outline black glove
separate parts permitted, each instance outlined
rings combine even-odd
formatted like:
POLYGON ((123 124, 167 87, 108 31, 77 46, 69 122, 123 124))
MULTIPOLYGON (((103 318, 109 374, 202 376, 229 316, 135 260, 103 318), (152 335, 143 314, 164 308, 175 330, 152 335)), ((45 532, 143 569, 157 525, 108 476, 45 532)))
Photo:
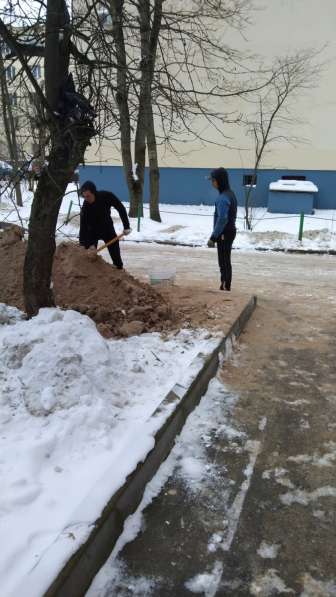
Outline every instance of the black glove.
POLYGON ((210 238, 207 243, 207 246, 210 248, 214 248, 215 246, 215 241, 214 241, 210 238))

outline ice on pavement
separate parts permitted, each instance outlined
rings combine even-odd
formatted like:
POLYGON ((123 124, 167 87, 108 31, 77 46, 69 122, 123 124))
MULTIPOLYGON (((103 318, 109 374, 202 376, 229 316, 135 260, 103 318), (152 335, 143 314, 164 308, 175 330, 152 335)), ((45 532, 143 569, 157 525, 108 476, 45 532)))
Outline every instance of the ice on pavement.
POLYGON ((185 584, 186 588, 193 593, 200 594, 204 595, 204 597, 215 597, 219 584, 221 580, 223 569, 223 564, 218 560, 214 565, 213 570, 208 573, 201 573, 197 575, 192 579, 188 580, 185 584))
POLYGON ((276 544, 267 544, 269 543, 263 541, 260 546, 257 552, 263 559, 273 559, 277 557, 279 549, 280 549, 280 545, 276 544))
MULTIPOLYGON (((221 479, 221 500, 223 505, 228 500, 231 493, 230 482, 222 468, 214 462, 210 462, 207 453, 207 448, 211 443, 214 430, 218 437, 226 437, 226 428, 232 429, 230 421, 238 396, 230 392, 216 377, 211 381, 207 392, 196 409, 190 414, 180 435, 176 438, 175 446, 152 480, 146 487, 142 501, 135 513, 126 520, 124 531, 119 538, 111 555, 96 577, 87 593, 86 597, 105 597, 121 587, 127 587, 130 579, 134 592, 138 590, 137 582, 142 583, 143 579, 133 579, 128 576, 127 570, 124 566, 122 578, 119 574, 120 566, 123 566, 122 560, 118 557, 124 546, 135 538, 142 529, 143 521, 143 511, 161 491, 168 479, 172 475, 177 476, 184 484, 188 490, 199 498, 200 492, 207 491, 207 487, 215 480, 221 479)), ((209 597, 221 578, 221 571, 216 565, 212 571, 201 571, 199 575, 189 580, 191 584, 189 589, 194 588, 196 592, 202 593, 201 587, 209 586, 209 597)), ((209 551, 214 552, 222 546, 223 534, 219 531, 209 538, 209 551)), ((155 583, 159 579, 150 579, 151 583, 155 583)))
POLYGON ((269 569, 263 576, 260 576, 251 583, 250 589, 251 595, 262 597, 268 597, 271 595, 295 594, 294 590, 286 586, 286 585, 279 575, 277 570, 273 569, 269 569))

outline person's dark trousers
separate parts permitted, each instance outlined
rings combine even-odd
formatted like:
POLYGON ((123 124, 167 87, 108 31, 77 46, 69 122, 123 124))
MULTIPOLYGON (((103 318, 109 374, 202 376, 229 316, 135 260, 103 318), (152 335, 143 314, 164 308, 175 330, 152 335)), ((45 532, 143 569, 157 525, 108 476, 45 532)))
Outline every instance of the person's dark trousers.
MULTIPOLYGON (((119 269, 123 269, 123 263, 121 258, 119 241, 117 241, 111 245, 107 247, 112 261, 115 266, 119 269)), ((107 228, 103 232, 100 238, 106 243, 113 239, 117 235, 113 226, 107 228)))
MULTIPOLYGON (((106 243, 113 239, 117 235, 113 227, 106 229, 92 240, 90 243, 86 243, 85 248, 89 248, 89 246, 93 245, 97 248, 99 240, 103 240, 105 244, 106 243)), ((112 261, 115 266, 119 269, 123 269, 123 263, 121 258, 119 241, 117 241, 111 245, 107 247, 112 261)))
POLYGON ((231 257, 231 253, 232 245, 236 235, 236 230, 234 229, 227 232, 219 238, 217 242, 218 260, 220 270, 221 278, 221 282, 227 291, 231 289, 232 274, 231 257))
MULTIPOLYGON (((119 241, 117 241, 111 245, 107 247, 112 261, 115 266, 119 269, 123 269, 123 263, 121 258, 119 241)), ((103 238, 104 242, 108 242, 109 241, 104 239, 103 238)), ((110 241, 113 237, 109 239, 110 241)))

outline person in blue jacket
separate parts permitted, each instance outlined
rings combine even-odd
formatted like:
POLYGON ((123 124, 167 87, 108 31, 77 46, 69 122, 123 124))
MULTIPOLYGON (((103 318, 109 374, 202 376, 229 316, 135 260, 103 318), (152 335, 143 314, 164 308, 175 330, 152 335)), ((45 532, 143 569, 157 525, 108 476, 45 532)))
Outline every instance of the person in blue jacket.
POLYGON ((208 243, 208 247, 213 248, 217 242, 218 257, 221 279, 220 290, 231 290, 232 273, 231 258, 231 253, 232 245, 236 235, 237 200, 234 193, 230 188, 228 173, 225 168, 217 168, 211 172, 210 177, 213 187, 217 189, 219 193, 215 203, 214 222, 214 228, 208 243))

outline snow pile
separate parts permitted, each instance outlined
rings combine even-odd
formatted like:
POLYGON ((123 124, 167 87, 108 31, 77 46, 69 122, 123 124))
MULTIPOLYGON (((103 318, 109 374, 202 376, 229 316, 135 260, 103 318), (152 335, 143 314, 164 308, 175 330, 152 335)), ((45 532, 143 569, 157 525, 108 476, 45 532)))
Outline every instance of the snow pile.
POLYGON ((290 191, 299 192, 314 193, 318 193, 318 188, 314 183, 310 181, 288 180, 284 180, 280 179, 278 181, 270 183, 269 190, 274 191, 279 191, 283 192, 290 191))
POLYGON ((14 307, 11 307, 3 303, 0 303, 0 325, 7 324, 13 324, 23 319, 24 317, 23 313, 18 309, 14 307))
POLYGON ((3 481, 0 499, 0 540, 6 547, 0 566, 0 580, 3 596, 24 594, 28 597, 37 597, 42 594, 64 563, 86 538, 93 522, 99 515, 106 502, 121 485, 129 473, 153 446, 153 425, 148 423, 150 416, 174 383, 178 381, 200 350, 207 354, 217 341, 203 332, 182 331, 170 339, 162 339, 159 334, 146 334, 122 340, 105 340, 97 331, 94 323, 87 317, 75 312, 44 308, 33 320, 20 320, 17 311, 1 305, 0 313, 9 325, 0 326, 0 428, 0 473, 3 481))

